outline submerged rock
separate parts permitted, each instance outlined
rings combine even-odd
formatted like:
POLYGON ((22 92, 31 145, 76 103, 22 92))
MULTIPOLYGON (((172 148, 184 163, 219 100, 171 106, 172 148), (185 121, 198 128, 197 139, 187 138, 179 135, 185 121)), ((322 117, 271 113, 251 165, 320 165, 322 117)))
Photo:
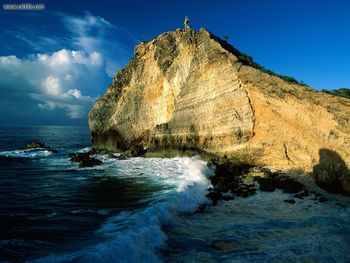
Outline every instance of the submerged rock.
POLYGON ((89 167, 91 167, 102 164, 102 161, 99 160, 95 158, 91 157, 89 152, 84 152, 82 153, 70 153, 69 155, 71 163, 72 162, 78 162, 80 168, 89 167))
POLYGON ((43 143, 39 141, 32 141, 20 148, 23 150, 38 150, 43 149, 49 151, 53 153, 57 153, 57 150, 51 148, 43 143))
POLYGON ((84 159, 79 162, 79 167, 82 168, 87 167, 91 167, 102 164, 102 161, 99 160, 95 158, 90 157, 89 159, 84 159))
POLYGON ((42 148, 46 148, 45 144, 41 142, 37 141, 33 141, 26 144, 26 145, 21 148, 24 149, 29 149, 42 148))

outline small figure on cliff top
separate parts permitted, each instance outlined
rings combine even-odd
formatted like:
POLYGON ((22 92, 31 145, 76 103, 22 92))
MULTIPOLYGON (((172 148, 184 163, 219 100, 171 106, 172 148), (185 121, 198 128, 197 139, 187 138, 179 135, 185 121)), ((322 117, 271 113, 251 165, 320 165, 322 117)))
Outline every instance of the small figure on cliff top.
POLYGON ((184 21, 184 28, 185 32, 186 30, 190 29, 189 23, 189 19, 186 15, 184 21))

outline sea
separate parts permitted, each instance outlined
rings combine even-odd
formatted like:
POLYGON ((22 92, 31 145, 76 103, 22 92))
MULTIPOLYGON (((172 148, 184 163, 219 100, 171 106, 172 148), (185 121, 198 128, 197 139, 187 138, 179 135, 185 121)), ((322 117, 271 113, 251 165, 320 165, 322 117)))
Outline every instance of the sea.
POLYGON ((68 153, 90 151, 90 134, 87 127, 57 126, 35 126, 31 127, 0 127, 0 262, 33 262, 37 263, 66 262, 216 262, 350 262, 350 198, 325 193, 310 182, 310 187, 319 191, 329 199, 322 204, 310 196, 291 204, 284 202, 290 195, 277 190, 271 193, 258 191, 255 195, 222 202, 214 207, 206 197, 214 171, 199 157, 157 158, 145 158, 139 157, 120 160, 103 155, 96 156, 104 164, 89 168, 79 168, 78 164, 69 161, 68 153), (42 148, 21 151, 22 146, 34 140, 42 142, 56 151, 42 148))

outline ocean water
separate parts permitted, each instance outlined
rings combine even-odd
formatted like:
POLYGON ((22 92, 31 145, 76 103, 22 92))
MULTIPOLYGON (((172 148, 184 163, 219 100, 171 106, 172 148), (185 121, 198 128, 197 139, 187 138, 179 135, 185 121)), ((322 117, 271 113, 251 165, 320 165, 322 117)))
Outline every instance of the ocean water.
POLYGON ((350 262, 350 203, 348 198, 328 194, 329 202, 317 203, 311 196, 292 205, 282 201, 290 196, 279 191, 272 193, 259 192, 248 198, 239 198, 212 206, 205 196, 210 185, 208 178, 214 174, 199 157, 185 158, 132 158, 125 160, 110 159, 105 156, 97 156, 104 164, 90 168, 79 168, 78 164, 69 162, 68 153, 89 150, 90 136, 87 127, 40 126, 42 127, 0 128, 0 262, 281 262, 350 262), (32 140, 42 141, 58 152, 52 152, 46 149, 20 150, 21 146, 32 140))

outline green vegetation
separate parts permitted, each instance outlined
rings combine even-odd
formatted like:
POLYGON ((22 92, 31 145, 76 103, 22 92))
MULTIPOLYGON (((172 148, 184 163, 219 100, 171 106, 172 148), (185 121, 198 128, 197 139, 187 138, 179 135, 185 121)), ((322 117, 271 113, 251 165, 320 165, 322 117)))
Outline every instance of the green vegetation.
POLYGON ((344 97, 350 99, 350 89, 342 88, 343 89, 333 90, 321 90, 322 92, 330 94, 336 96, 344 97))
POLYGON ((212 34, 212 37, 220 43, 222 47, 233 54, 237 57, 238 57, 239 61, 245 65, 258 69, 270 75, 276 76, 288 82, 305 86, 309 86, 308 85, 301 81, 301 82, 297 81, 294 77, 282 75, 276 73, 268 69, 267 69, 263 66, 258 64, 254 61, 252 57, 240 51, 227 42, 228 38, 227 36, 224 36, 224 40, 221 39, 212 34))

